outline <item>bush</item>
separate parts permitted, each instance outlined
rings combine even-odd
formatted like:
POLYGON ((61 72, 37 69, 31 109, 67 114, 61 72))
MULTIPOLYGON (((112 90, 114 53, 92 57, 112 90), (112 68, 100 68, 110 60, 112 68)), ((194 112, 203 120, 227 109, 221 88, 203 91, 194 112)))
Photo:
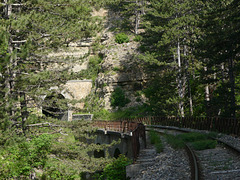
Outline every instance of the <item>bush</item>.
POLYGON ((125 180, 126 178, 126 166, 130 164, 131 162, 128 158, 123 155, 121 155, 111 163, 107 165, 106 166, 103 171, 103 173, 100 177, 99 179, 102 180, 125 180))
POLYGON ((26 141, 26 140, 21 142, 16 145, 7 147, 6 148, 1 150, 0 155, 0 179, 13 179, 21 177, 24 179, 28 177, 35 167, 36 168, 41 168, 45 166, 47 158, 48 153, 49 154, 51 146, 51 135, 45 134, 43 134, 38 137, 33 138, 31 141, 26 141))
POLYGON ((152 145, 153 143, 156 149, 157 153, 159 153, 163 151, 163 145, 161 141, 160 136, 155 132, 151 130, 150 133, 150 141, 152 145))
POLYGON ((111 114, 108 110, 104 109, 102 109, 98 111, 94 111, 94 118, 100 120, 109 120, 111 116, 111 114))
POLYGON ((98 55, 95 56, 89 58, 88 69, 86 70, 81 70, 83 71, 79 72, 79 76, 83 79, 92 79, 94 82, 97 77, 98 71, 100 67, 100 65, 102 61, 102 57, 98 55))
POLYGON ((156 144, 155 145, 155 146, 157 153, 163 152, 164 147, 163 146, 163 145, 161 141, 156 144))
POLYGON ((212 149, 216 147, 217 143, 217 141, 215 140, 199 140, 201 141, 196 141, 191 143, 191 144, 195 150, 199 150, 212 149))
POLYGON ((125 94, 123 90, 119 87, 117 87, 114 91, 111 96, 111 106, 115 108, 115 107, 119 106, 117 107, 123 107, 131 101, 129 99, 125 97, 125 94))
POLYGON ((152 130, 151 130, 149 134, 150 136, 150 143, 152 144, 156 144, 154 143, 158 142, 159 137, 158 137, 157 133, 152 130))
POLYGON ((181 139, 176 137, 177 136, 171 135, 170 134, 165 136, 167 141, 171 146, 172 147, 175 149, 180 149, 184 147, 184 143, 182 139, 181 141, 181 139))
POLYGON ((125 43, 129 42, 129 40, 128 36, 124 33, 120 33, 116 35, 115 38, 115 42, 117 42, 119 44, 125 43))
POLYGON ((200 140, 204 140, 208 138, 206 134, 203 134, 194 132, 192 133, 186 133, 178 135, 177 138, 179 138, 183 140, 185 142, 192 142, 200 140))
POLYGON ((190 143, 192 147, 196 150, 200 150, 209 149, 215 148, 217 143, 215 140, 212 140, 208 139, 208 134, 203 134, 194 132, 192 133, 186 133, 175 136, 173 135, 166 135, 167 142, 174 148, 176 149, 178 148, 182 148, 184 147, 184 143, 190 143))
POLYGON ((137 42, 140 42, 142 40, 142 36, 138 35, 136 35, 133 40, 137 42))

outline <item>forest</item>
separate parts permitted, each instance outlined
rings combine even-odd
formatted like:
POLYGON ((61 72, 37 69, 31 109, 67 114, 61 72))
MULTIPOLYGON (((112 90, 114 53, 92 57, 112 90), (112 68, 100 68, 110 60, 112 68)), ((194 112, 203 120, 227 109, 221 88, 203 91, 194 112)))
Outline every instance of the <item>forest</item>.
MULTIPOLYGON (((89 69, 81 73, 73 73, 68 66, 49 70, 50 64, 63 64, 70 59, 76 61, 70 57, 62 58, 52 58, 48 54, 55 52, 60 48, 67 48, 70 44, 82 39, 96 37, 98 33, 104 29, 104 23, 107 17, 92 16, 93 11, 103 9, 116 13, 121 17, 116 28, 111 30, 116 34, 121 33, 115 43, 124 43, 128 40, 125 35, 134 37, 135 41, 139 43, 136 54, 134 58, 149 77, 140 93, 147 99, 140 107, 123 108, 129 102, 120 88, 112 96, 112 108, 116 107, 127 116, 198 117, 215 117, 240 118, 240 1, 236 0, 209 1, 201 0, 136 0, 132 1, 124 0, 93 0, 89 1, 81 0, 0 0, 0 179, 81 179, 83 173, 101 171, 110 164, 115 162, 112 157, 94 158, 91 154, 95 151, 106 150, 110 145, 97 145, 89 142, 95 137, 89 134, 95 131, 90 122, 81 121, 75 122, 58 121, 59 112, 55 109, 67 110, 69 104, 75 104, 79 102, 55 96, 52 87, 59 86, 72 79, 96 78, 101 68, 101 62, 105 60, 98 53, 100 47, 99 40, 95 41, 95 46, 89 54, 95 54, 97 58, 91 60, 89 69), (56 114, 52 116, 43 115, 40 110, 56 114), (43 102, 43 96, 54 97, 48 99, 43 102)), ((107 114, 108 118, 115 117, 118 112, 105 110, 97 93, 93 93, 85 99, 88 103, 86 111, 90 109, 100 119, 107 114)), ((122 157, 121 164, 128 163, 126 159, 122 157)))

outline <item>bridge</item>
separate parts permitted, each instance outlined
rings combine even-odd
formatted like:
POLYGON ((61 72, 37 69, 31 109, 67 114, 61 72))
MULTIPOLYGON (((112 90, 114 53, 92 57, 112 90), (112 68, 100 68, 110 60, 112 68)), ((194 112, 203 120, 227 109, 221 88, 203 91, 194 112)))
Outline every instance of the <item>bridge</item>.
POLYGON ((146 147, 146 142, 145 125, 152 125, 173 126, 182 128, 197 129, 202 130, 215 131, 221 133, 229 134, 240 137, 240 119, 228 118, 220 118, 216 117, 210 118, 192 118, 184 117, 186 118, 178 117, 144 117, 142 118, 127 119, 119 121, 94 121, 93 125, 98 128, 98 136, 94 143, 99 144, 110 144, 113 140, 117 140, 121 139, 120 143, 109 149, 109 153, 111 157, 116 157, 120 154, 124 154, 131 159, 135 160, 138 156, 140 149, 146 147))
MULTIPOLYGON (((145 126, 141 123, 134 122, 128 121, 94 121, 92 125, 98 128, 97 133, 97 137, 95 141, 95 144, 109 144, 113 142, 113 140, 118 141, 120 138, 120 143, 110 148, 109 148, 108 152, 111 157, 115 157, 117 158, 119 154, 123 154, 127 156, 129 158, 135 160, 138 156, 140 149, 145 148, 146 148, 146 143, 145 126)), ((95 157, 100 156, 104 157, 105 152, 101 152, 99 154, 97 153, 93 155, 97 156, 95 157)))

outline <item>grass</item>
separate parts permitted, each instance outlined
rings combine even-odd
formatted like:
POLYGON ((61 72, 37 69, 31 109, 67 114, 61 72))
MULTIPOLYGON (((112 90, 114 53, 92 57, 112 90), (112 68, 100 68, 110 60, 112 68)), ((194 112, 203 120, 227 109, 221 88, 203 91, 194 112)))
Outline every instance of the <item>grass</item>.
POLYGON ((172 135, 167 135, 165 136, 168 143, 175 149, 179 149, 184 148, 185 144, 184 146, 185 143, 190 143, 191 146, 196 150, 212 149, 216 147, 218 141, 209 139, 209 135, 208 134, 204 134, 198 133, 192 132, 194 133, 188 133, 180 134, 176 136, 172 135))
POLYGON ((166 135, 165 136, 165 137, 167 141, 168 144, 170 144, 172 148, 176 149, 180 149, 184 148, 185 144, 184 146, 184 141, 182 139, 178 138, 177 137, 173 135, 168 134, 166 135))
POLYGON ((194 133, 186 133, 178 135, 177 134, 177 138, 179 138, 183 140, 185 142, 192 142, 200 140, 204 140, 208 138, 209 137, 205 134, 198 133, 192 132, 194 133))
POLYGON ((205 139, 207 140, 203 140, 192 142, 191 145, 195 150, 201 150, 210 149, 214 149, 216 147, 217 143, 217 141, 215 140, 205 139))
POLYGON ((162 152, 164 147, 163 146, 162 142, 159 135, 155 132, 152 130, 150 132, 150 142, 152 145, 153 143, 155 147, 157 152, 158 153, 162 152))

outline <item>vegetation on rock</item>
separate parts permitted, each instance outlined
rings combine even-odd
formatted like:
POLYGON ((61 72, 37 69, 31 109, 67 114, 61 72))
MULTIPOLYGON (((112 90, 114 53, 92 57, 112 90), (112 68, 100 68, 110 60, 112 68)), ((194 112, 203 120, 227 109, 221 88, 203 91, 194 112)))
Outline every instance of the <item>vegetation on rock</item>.
POLYGON ((118 33, 120 34, 116 34, 115 38, 115 42, 116 42, 120 44, 129 42, 129 40, 128 36, 124 33, 118 33))
MULTIPOLYGON (((64 85, 68 80, 77 79, 92 79, 94 83, 97 78, 107 74, 107 77, 100 86, 96 83, 90 95, 84 99, 85 105, 83 110, 75 109, 77 111, 94 113, 96 119, 116 119, 120 117, 158 116, 221 117, 240 118, 240 60, 240 20, 240 0, 224 0, 217 2, 213 1, 193 0, 180 1, 168 0, 129 1, 123 0, 111 1, 97 0, 90 1, 78 0, 61 1, 57 0, 42 0, 34 1, 6 0, 0 2, 0 179, 25 179, 29 178, 56 179, 79 179, 82 172, 93 172, 104 169, 105 165, 111 161, 110 159, 94 159, 90 154, 95 150, 103 150, 108 147, 90 143, 93 137, 88 136, 95 130, 87 123, 82 121, 69 123, 59 120, 69 108, 81 102, 64 98, 61 94, 64 85), (74 43, 84 39, 94 39, 92 46, 86 56, 76 58, 80 60, 89 60, 88 69, 75 73, 72 68, 72 62, 77 59, 63 56, 55 57, 48 56, 52 52, 56 52, 60 49, 67 49, 74 43), (110 27, 116 36, 111 37, 111 43, 108 47, 99 35, 103 29, 103 23, 116 23, 115 29, 110 27), (110 21, 111 17, 103 18, 92 16, 94 10, 98 10, 105 5, 109 11, 109 16, 119 14, 116 22, 110 21), (121 73, 129 73, 133 76, 122 83, 122 88, 117 87, 119 82, 114 82, 116 89, 106 87, 115 80, 112 76, 116 75, 120 77, 121 73), (104 53, 110 52, 113 44, 117 47, 122 47, 122 51, 115 51, 117 59, 108 59, 104 53), (105 93, 109 95, 111 107, 118 111, 111 113, 105 109, 104 99, 105 93), (132 93, 136 102, 134 107, 129 107, 130 98, 125 96, 132 93), (127 83, 137 85, 130 92, 127 83), (135 90, 141 93, 141 97, 135 97, 135 90), (104 61, 111 61, 108 65, 103 66, 104 61), (126 52, 120 59, 117 55, 122 53, 126 52), (128 39, 135 35, 134 42, 128 39), (127 62, 123 62, 124 57, 127 62)), ((194 141, 193 146, 198 147, 214 147, 216 143, 200 137, 196 134, 192 137, 179 137, 176 147, 181 146, 183 141, 194 141)), ((112 178, 118 170, 112 170, 116 164, 125 166, 128 162, 124 157, 120 157, 119 162, 117 161, 105 168, 106 177, 112 178)), ((169 136, 168 141, 174 143, 175 137, 169 136)))

